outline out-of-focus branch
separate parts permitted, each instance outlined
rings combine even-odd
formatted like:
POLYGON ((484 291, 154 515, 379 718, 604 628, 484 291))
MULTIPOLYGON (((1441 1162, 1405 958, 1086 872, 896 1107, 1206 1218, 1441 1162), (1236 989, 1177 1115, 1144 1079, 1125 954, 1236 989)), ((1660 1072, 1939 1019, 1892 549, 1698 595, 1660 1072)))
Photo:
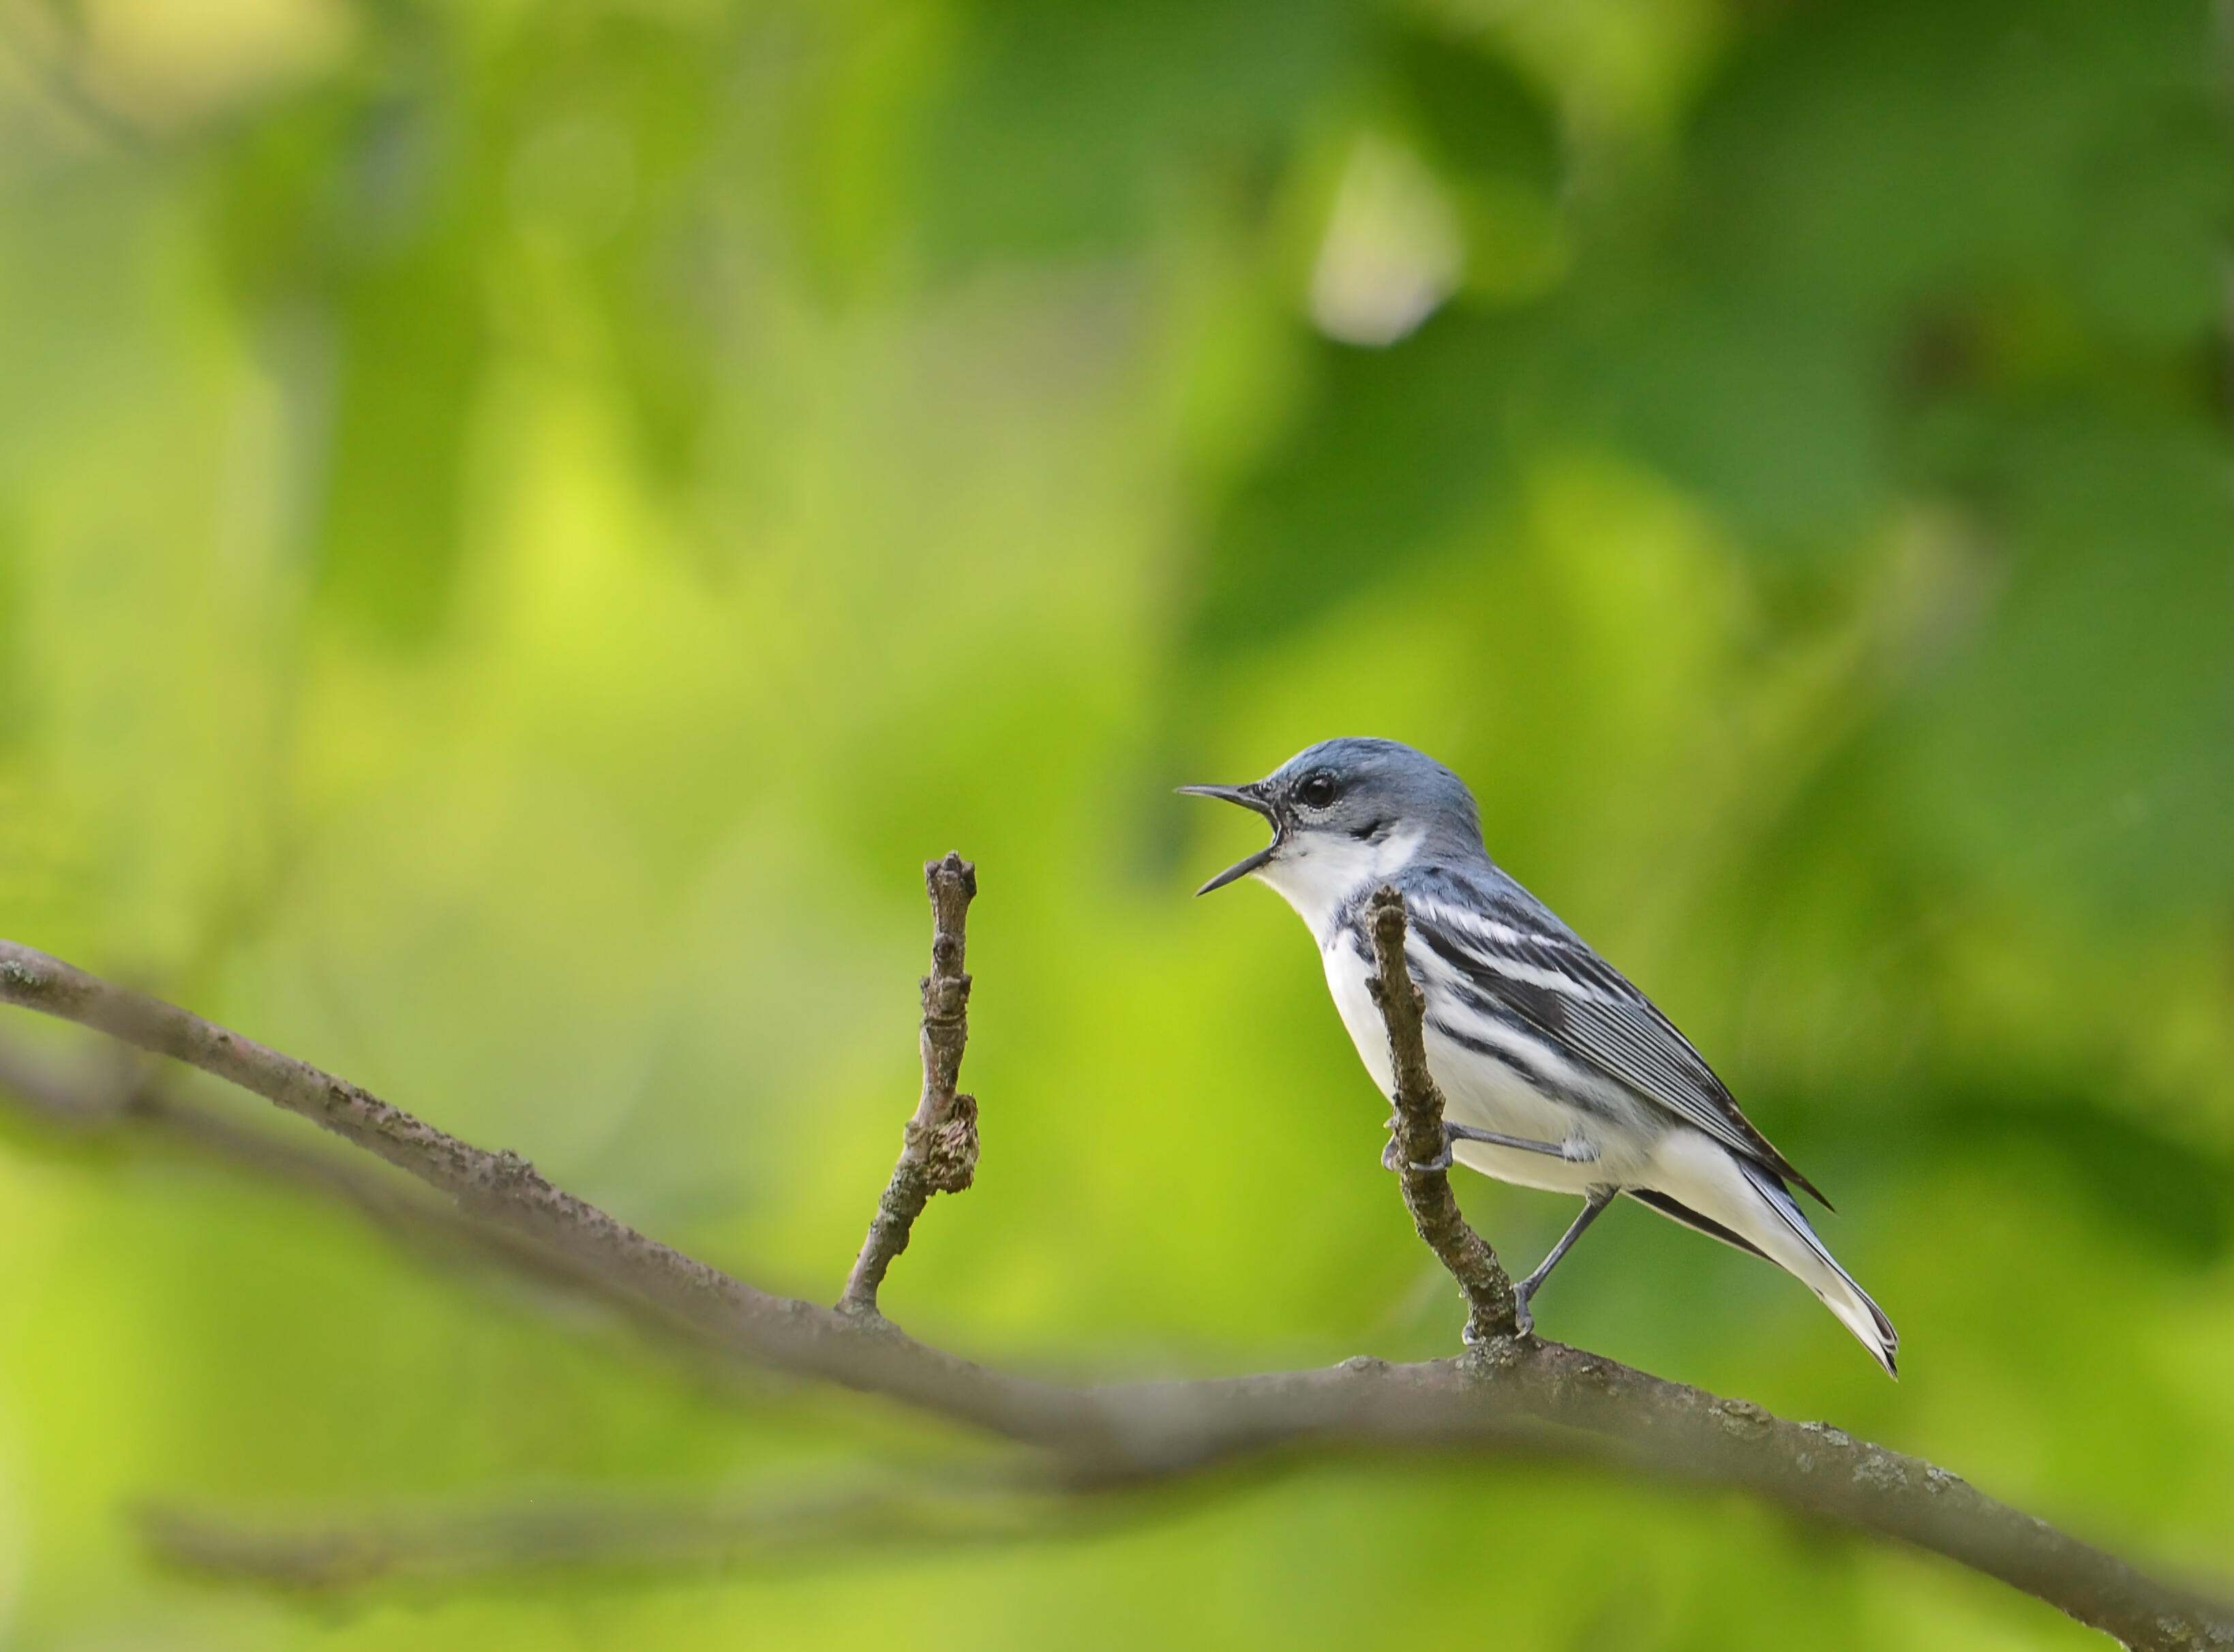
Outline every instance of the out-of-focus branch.
POLYGON ((952 851, 943 859, 927 864, 924 872, 934 917, 931 970, 921 982, 922 1014, 919 1041, 923 1082, 918 1106, 905 1128, 903 1147, 837 1305, 846 1313, 876 1317, 879 1290, 892 1261, 907 1247, 913 1224, 934 1193, 963 1192, 973 1180, 978 1156, 977 1105, 974 1097, 956 1093, 967 1039, 967 1004, 972 978, 964 970, 967 911, 977 892, 976 868, 952 851))
POLYGON ((1077 1533, 1115 1512, 1109 1502, 1019 1487, 949 1488, 880 1486, 768 1499, 549 1494, 468 1509, 438 1509, 302 1518, 236 1518, 164 1504, 139 1511, 140 1533, 152 1557, 167 1566, 207 1577, 307 1594, 336 1593, 371 1588, 438 1590, 587 1569, 616 1574, 738 1569, 858 1557, 868 1551, 1019 1544, 1077 1533))
POLYGON ((1395 1165, 1405 1202, 1418 1232, 1459 1285, 1468 1304, 1467 1335, 1473 1342, 1518 1335, 1514 1286, 1488 1244, 1466 1222, 1450 1187, 1447 1169, 1418 1166, 1447 1164, 1443 1098, 1429 1070, 1424 1048, 1424 998, 1404 959, 1407 922, 1403 897, 1392 887, 1382 887, 1371 898, 1368 920, 1375 952, 1375 970, 1367 985, 1387 1027, 1394 1081, 1395 1165))
POLYGON ((85 1025, 223 1078, 333 1131, 454 1198, 464 1211, 546 1247, 657 1312, 676 1317, 724 1354, 877 1395, 1044 1453, 1057 1474, 1079 1487, 1166 1480, 1269 1453, 1510 1449, 1522 1444, 1612 1464, 1656 1480, 1738 1488, 1801 1515, 1904 1542, 2002 1580, 2136 1648, 2183 1649, 2234 1644, 2234 1609, 2156 1577, 1983 1494, 1944 1470, 1819 1424, 1798 1423, 1559 1344, 1496 1335, 1458 1359, 1398 1366, 1361 1358, 1332 1368, 1228 1379, 1075 1388, 983 1367, 911 1339, 878 1318, 772 1296, 657 1242, 549 1182, 517 1154, 476 1148, 333 1076, 174 1007, 124 989, 28 948, 0 941, 0 999, 85 1025))
POLYGON ((82 127, 121 147, 144 153, 151 145, 151 135, 91 89, 83 70, 83 40, 71 21, 71 14, 58 5, 36 9, 45 13, 43 39, 41 29, 31 23, 32 6, 0 4, 0 53, 15 57, 31 82, 45 92, 55 105, 72 116, 82 127))

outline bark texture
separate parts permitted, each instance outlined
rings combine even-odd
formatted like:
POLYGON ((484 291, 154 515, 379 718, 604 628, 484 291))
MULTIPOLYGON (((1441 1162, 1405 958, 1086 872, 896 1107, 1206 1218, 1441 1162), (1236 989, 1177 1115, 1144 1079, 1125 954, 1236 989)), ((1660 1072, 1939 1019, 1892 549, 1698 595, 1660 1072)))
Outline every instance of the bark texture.
POLYGON ((973 1181, 978 1156, 977 1103, 973 1096, 957 1093, 959 1071, 967 1043, 967 1007, 971 979, 964 970, 967 912, 977 889, 975 865, 952 852, 924 869, 934 919, 931 970, 921 982, 922 1012, 919 1041, 923 1084, 916 1110, 905 1127, 902 1150, 837 1305, 842 1312, 877 1316, 879 1289, 893 1260, 906 1248, 915 1222, 934 1193, 964 1192, 973 1181))

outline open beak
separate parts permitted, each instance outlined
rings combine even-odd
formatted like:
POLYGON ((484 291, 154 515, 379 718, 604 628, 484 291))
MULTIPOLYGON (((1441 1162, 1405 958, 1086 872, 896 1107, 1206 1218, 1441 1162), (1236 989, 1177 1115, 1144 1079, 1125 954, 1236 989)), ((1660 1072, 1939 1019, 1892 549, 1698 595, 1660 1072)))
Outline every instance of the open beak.
POLYGON ((1233 803, 1263 815, 1273 826, 1274 838, 1265 847, 1248 856, 1205 882, 1195 893, 1204 895, 1254 872, 1269 862, 1282 842, 1278 821, 1260 783, 1242 786, 1191 785, 1177 787, 1179 793, 1208 797, 1233 803))

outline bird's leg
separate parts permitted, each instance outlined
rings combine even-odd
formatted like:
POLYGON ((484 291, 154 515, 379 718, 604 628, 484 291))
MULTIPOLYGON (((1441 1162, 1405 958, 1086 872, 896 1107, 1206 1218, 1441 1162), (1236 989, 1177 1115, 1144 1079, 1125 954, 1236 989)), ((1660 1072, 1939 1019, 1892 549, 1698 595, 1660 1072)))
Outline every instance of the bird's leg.
MULTIPOLYGON (((1486 1131, 1446 1120, 1442 1124, 1442 1146, 1436 1159, 1426 1164, 1413 1163, 1410 1167, 1416 1172, 1449 1169, 1453 1162, 1452 1146, 1461 1139, 1559 1158, 1569 1162, 1588 1163, 1598 1157, 1595 1146, 1586 1143, 1552 1144, 1486 1131)), ((1384 1169, 1396 1170, 1401 1161, 1395 1133, 1400 1121, 1393 1116, 1388 1123, 1391 1134, 1381 1157, 1384 1169)))
POLYGON ((1528 1277, 1514 1284, 1517 1329, 1525 1335, 1532 1331, 1532 1316, 1530 1311, 1530 1301, 1557 1264, 1615 1196, 1616 1189, 1597 1187, 1588 1193, 1585 1206, 1544 1260, 1528 1277))

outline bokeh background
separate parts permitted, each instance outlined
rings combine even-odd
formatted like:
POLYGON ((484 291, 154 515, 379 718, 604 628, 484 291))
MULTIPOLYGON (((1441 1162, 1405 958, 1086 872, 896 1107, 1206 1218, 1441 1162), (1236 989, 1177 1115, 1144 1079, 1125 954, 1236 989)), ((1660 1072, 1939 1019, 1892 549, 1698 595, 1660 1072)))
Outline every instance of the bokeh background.
MULTIPOLYGON (((1542 1304, 1547 1334, 1894 1443, 2174 1570, 2234 1572, 2234 475, 2230 461, 2230 24, 2200 0, 0 0, 0 932, 164 993, 356 1080, 765 1284, 834 1296, 911 1104, 924 859, 955 846, 980 862, 970 1082, 985 1107, 979 1185, 933 1207, 886 1296, 911 1329, 981 1355, 1059 1373, 1206 1373, 1452 1348, 1459 1316, 1375 1163, 1382 1113, 1333 1015, 1304 933, 1261 887, 1188 898, 1257 829, 1170 787, 1251 777, 1330 733, 1408 739, 1476 783, 1493 852, 1654 993, 1841 1210, 1826 1233, 1904 1333, 1897 1387, 1790 1281, 1632 1207, 1596 1230, 1542 1304)), ((126 1515, 138 1498, 319 1512, 611 1491, 739 1494, 963 1453, 964 1442, 874 1407, 779 1394, 736 1410, 612 1329, 493 1279, 413 1263, 344 1212, 220 1173, 0 1124, 0 1644, 36 1649, 1238 1644, 1485 1637, 1513 1647, 2092 1645, 2051 1611, 1939 1563, 1800 1528, 1747 1502, 1479 1464, 1322 1467, 1073 1540, 301 1603, 192 1583, 148 1565, 126 1515)), ((1514 1260, 1536 1257, 1572 1213, 1560 1200, 1472 1185, 1469 1208, 1514 1260)), ((0 1031, 59 1061, 95 1057, 17 1016, 0 1031)))

